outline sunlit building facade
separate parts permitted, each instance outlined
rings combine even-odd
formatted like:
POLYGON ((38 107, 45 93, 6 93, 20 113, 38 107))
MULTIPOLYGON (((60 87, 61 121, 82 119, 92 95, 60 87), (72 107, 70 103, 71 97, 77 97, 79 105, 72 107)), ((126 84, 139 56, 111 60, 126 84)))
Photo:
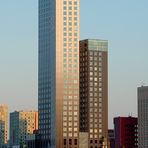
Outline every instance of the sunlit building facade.
POLYGON ((78 143, 79 136, 79 0, 39 0, 39 64, 38 99, 39 121, 39 132, 41 136, 42 142, 42 148, 79 148, 79 141, 78 143))
POLYGON ((102 146, 106 146, 107 148, 108 130, 108 42, 107 40, 91 39, 88 39, 80 41, 80 131, 84 133, 88 132, 88 147, 91 148, 98 148, 102 146))
POLYGON ((8 138, 8 107, 5 105, 0 105, 0 147, 5 144, 7 144, 8 138))
POLYGON ((38 112, 36 111, 17 111, 10 113, 10 145, 13 146, 18 146, 22 147, 26 145, 26 139, 27 135, 32 134, 33 134, 34 130, 37 130, 38 128, 38 112))

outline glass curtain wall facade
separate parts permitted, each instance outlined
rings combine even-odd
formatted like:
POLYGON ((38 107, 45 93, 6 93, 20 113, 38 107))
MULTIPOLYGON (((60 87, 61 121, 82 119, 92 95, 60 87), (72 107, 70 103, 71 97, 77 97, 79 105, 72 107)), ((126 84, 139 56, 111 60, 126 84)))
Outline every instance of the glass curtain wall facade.
POLYGON ((147 148, 148 146, 148 86, 140 86, 142 87, 138 87, 137 93, 139 94, 137 94, 138 98, 138 148, 147 148))
POLYGON ((104 40, 86 39, 88 40, 84 40, 80 41, 80 132, 87 132, 88 134, 88 144, 89 148, 99 148, 105 146, 107 146, 108 121, 108 41, 104 40))
POLYGON ((52 147, 53 148, 78 148, 79 131, 79 0, 39 0, 39 73, 38 98, 39 120, 39 131, 41 135, 42 139, 42 148, 52 147))

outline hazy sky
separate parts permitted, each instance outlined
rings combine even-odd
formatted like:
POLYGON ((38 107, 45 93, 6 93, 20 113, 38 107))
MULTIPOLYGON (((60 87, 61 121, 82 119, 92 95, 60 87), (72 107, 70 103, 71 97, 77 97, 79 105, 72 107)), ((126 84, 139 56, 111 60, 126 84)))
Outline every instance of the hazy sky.
MULTIPOLYGON (((148 12, 148 0, 81 0, 81 33, 81 39, 90 38, 107 39, 109 42, 109 126, 112 127, 112 118, 115 116, 127 116, 132 113, 135 117, 137 114, 137 87, 143 84, 148 85, 148 12)), ((0 103, 8 104, 11 111, 18 109, 37 109, 37 74, 38 38, 38 7, 37 0, 1 0, 0 9, 0 103)))

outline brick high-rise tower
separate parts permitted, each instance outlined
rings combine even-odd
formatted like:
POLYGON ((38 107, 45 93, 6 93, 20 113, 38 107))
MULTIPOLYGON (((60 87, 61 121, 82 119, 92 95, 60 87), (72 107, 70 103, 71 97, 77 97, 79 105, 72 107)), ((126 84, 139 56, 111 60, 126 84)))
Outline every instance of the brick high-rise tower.
POLYGON ((99 148, 100 146, 107 145, 108 131, 108 61, 108 41, 104 40, 86 39, 88 40, 84 40, 80 41, 80 131, 84 133, 88 133, 88 147, 91 148, 99 148))

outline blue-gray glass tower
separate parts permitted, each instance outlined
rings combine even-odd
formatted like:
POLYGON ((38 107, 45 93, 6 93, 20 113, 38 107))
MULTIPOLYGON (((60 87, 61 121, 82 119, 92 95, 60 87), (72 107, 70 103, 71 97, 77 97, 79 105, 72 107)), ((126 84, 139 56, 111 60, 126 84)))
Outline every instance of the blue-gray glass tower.
POLYGON ((39 0, 39 57, 38 96, 39 122, 39 133, 41 134, 42 144, 41 148, 48 148, 46 147, 57 148, 78 148, 79 146, 79 88, 79 0, 39 0))

